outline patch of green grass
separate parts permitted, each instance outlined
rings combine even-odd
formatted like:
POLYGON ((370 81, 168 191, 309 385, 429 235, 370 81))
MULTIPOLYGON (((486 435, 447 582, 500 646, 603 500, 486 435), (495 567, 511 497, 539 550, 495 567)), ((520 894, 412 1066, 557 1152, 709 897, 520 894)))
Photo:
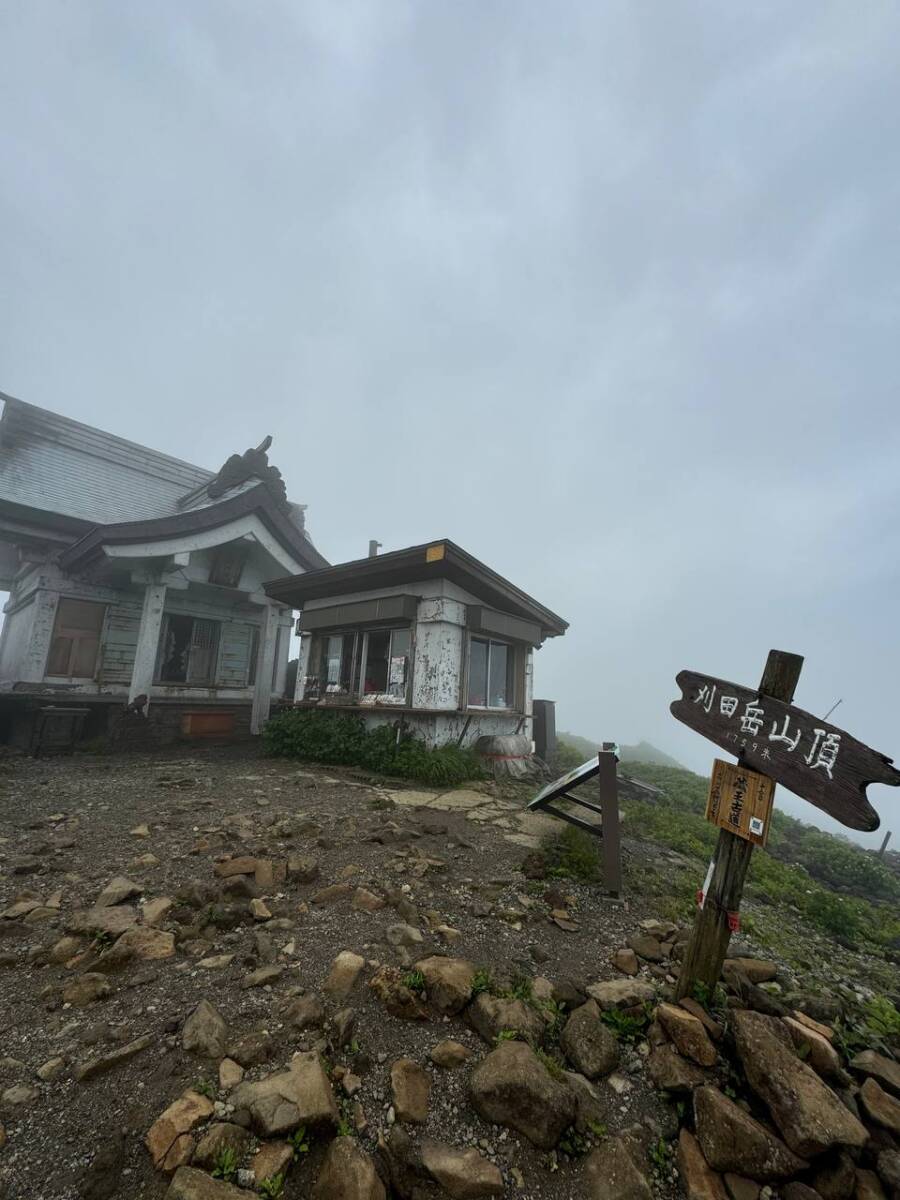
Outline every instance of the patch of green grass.
POLYGON ((564 1069, 554 1056, 548 1053, 540 1047, 533 1047, 534 1052, 545 1068, 548 1072, 555 1080, 560 1081, 564 1080, 564 1069))
POLYGON ((312 1138, 305 1125, 301 1125, 288 1137, 288 1142, 292 1149, 293 1159, 296 1160, 310 1152, 312 1145, 312 1138))
POLYGON ((502 1029, 499 1033, 495 1035, 495 1040, 498 1044, 502 1042, 516 1040, 519 1035, 519 1031, 514 1029, 502 1029))
POLYGON ((221 1148, 215 1156, 212 1174, 213 1178, 218 1178, 227 1182, 234 1178, 237 1173, 239 1162, 238 1154, 233 1147, 226 1146, 221 1148))
POLYGON ((416 970, 405 972, 401 977, 401 984, 414 993, 424 993, 425 989, 425 977, 421 971, 416 970))
POLYGON ((268 1177, 262 1180, 259 1185, 260 1194, 267 1200, 280 1200, 284 1193, 284 1175, 280 1173, 273 1176, 268 1177))
POLYGON ((567 878, 589 882, 596 882, 602 878, 602 872, 597 838, 570 825, 566 825, 562 831, 547 841, 544 847, 547 864, 547 875, 554 878, 567 878))
POLYGON ((472 997, 485 992, 490 993, 492 990, 492 978, 490 973, 487 969, 479 968, 474 974, 472 984, 472 997))
POLYGON ((601 1019, 616 1035, 620 1040, 630 1043, 636 1042, 643 1034, 650 1022, 651 1016, 649 1005, 645 1005, 639 1015, 622 1009, 612 1009, 601 1013, 601 1019))
POLYGON ((212 1082, 206 1079, 202 1079, 195 1082, 193 1086, 193 1090, 203 1096, 209 1099, 214 1099, 217 1093, 217 1089, 212 1082))

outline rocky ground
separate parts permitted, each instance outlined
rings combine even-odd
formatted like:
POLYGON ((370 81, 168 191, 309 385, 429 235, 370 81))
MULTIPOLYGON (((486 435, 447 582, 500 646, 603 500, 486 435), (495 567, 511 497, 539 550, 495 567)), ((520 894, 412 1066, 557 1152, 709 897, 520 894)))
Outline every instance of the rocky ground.
MULTIPOLYGON (((527 1200, 608 1196, 625 1200, 689 1196, 754 1200, 781 1188, 788 1200, 878 1200, 900 1186, 899 1068, 889 1053, 849 1066, 832 1044, 840 999, 804 995, 786 962, 760 962, 748 944, 726 970, 730 1007, 710 1014, 693 1002, 669 1003, 686 932, 639 895, 611 903, 589 884, 546 876, 540 840, 558 828, 492 783, 439 795, 256 757, 247 752, 212 750, 189 757, 9 759, 0 773, 0 1195, 11 1200, 100 1200, 109 1197, 227 1200, 252 1194, 332 1200, 499 1195, 527 1200)), ((625 843, 640 870, 663 870, 671 856, 643 843, 625 843)))

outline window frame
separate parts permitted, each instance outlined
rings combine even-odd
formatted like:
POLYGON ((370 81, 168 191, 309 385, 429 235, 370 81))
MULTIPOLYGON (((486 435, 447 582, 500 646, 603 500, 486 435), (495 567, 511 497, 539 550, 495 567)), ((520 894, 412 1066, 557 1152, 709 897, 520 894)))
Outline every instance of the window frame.
POLYGON ((414 634, 411 624, 380 627, 349 629, 323 629, 315 632, 310 649, 306 683, 303 690, 303 701, 324 704, 344 704, 369 707, 377 703, 386 706, 408 706, 413 672, 414 634), (406 676, 402 695, 387 700, 390 691, 365 693, 364 684, 368 663, 370 635, 388 633, 386 686, 390 688, 390 663, 393 656, 394 639, 397 634, 404 634, 408 640, 406 676), (341 654, 342 664, 346 653, 346 639, 351 638, 349 684, 348 690, 328 693, 325 666, 329 641, 338 637, 342 639, 341 654))
POLYGON ((53 680, 96 680, 101 661, 101 651, 108 618, 109 603, 82 596, 58 595, 45 666, 44 679, 53 680), (77 660, 80 644, 85 641, 96 640, 92 669, 90 674, 74 674, 71 670, 64 672, 49 671, 55 643, 61 637, 69 638, 70 644, 67 665, 70 669, 77 660), (86 604, 102 610, 98 631, 79 630, 73 626, 60 626, 60 612, 65 603, 86 604))
POLYGON ((466 710, 497 713, 520 712, 524 710, 524 699, 521 686, 523 672, 521 668, 523 653, 523 644, 477 633, 470 633, 467 638, 465 660, 466 669, 463 683, 466 710), (506 703, 501 705, 490 704, 491 648, 496 645, 504 647, 507 653, 507 668, 506 703), (485 689, 486 703, 482 705, 471 702, 471 657, 472 645, 476 642, 485 644, 488 650, 485 662, 485 689))
POLYGON ((160 632, 154 674, 154 685, 164 687, 193 688, 211 688, 217 686, 219 659, 222 643, 222 628, 225 623, 222 619, 212 618, 190 613, 164 612, 160 632), (191 634, 188 648, 184 680, 165 679, 162 674, 165 663, 166 642, 171 618, 185 619, 191 621, 191 634), (210 676, 200 679, 190 679, 191 663, 191 654, 194 648, 196 622, 202 622, 213 627, 215 640, 210 657, 210 676))

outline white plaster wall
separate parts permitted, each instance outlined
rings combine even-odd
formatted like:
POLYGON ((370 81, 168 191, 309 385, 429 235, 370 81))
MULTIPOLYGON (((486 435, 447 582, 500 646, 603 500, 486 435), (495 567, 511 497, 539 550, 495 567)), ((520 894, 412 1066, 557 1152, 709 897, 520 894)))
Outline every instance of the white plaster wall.
MULTIPOLYGON (((413 733, 431 747, 458 742, 465 726, 466 714, 449 713, 445 715, 403 715, 404 731, 413 733)), ((506 735, 516 733, 519 717, 512 715, 495 715, 487 713, 474 714, 461 744, 465 747, 472 747, 480 736, 506 735)), ((383 710, 361 713, 367 728, 371 729, 398 722, 399 716, 383 710)))
POLYGON ((22 666, 32 635, 32 627, 36 611, 35 594, 33 593, 21 606, 5 615, 2 635, 0 635, 0 689, 11 687, 13 683, 19 679, 22 666))

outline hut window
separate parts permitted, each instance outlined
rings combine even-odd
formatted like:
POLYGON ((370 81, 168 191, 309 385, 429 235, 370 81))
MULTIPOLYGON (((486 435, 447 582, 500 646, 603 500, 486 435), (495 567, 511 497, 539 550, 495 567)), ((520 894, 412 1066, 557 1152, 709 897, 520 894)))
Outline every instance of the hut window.
POLYGON ((514 680, 514 649, 507 643, 472 637, 470 641, 468 681, 468 706, 473 707, 496 708, 506 709, 513 706, 514 680))
POLYGON ((158 679, 164 683, 208 684, 214 682, 218 653, 220 622, 177 614, 166 614, 160 645, 158 679))
POLYGON ((94 678, 106 606, 101 603, 65 598, 61 598, 58 603, 46 674, 53 677, 94 678))

